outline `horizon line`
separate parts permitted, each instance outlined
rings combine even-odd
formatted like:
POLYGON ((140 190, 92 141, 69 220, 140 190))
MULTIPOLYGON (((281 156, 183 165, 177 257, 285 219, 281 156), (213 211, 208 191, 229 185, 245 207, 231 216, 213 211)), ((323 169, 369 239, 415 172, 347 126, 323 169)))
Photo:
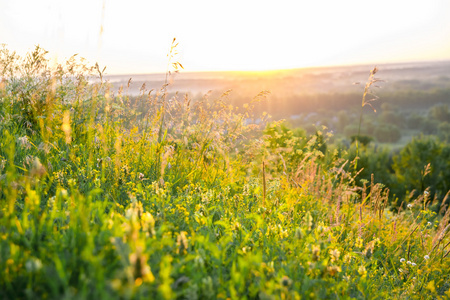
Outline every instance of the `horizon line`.
MULTIPOLYGON (((419 64, 434 63, 432 64, 441 63, 450 63, 450 57, 445 59, 427 60, 406 61, 390 62, 372 63, 374 62, 360 63, 338 64, 319 65, 313 66, 286 68, 275 69, 257 70, 199 70, 187 71, 184 69, 179 71, 178 73, 190 74, 201 73, 245 73, 249 74, 256 73, 270 73, 295 71, 299 70, 318 69, 335 68, 364 67, 369 66, 373 67, 391 65, 398 65, 419 64)), ((166 71, 160 71, 156 72, 146 72, 144 73, 140 72, 136 73, 130 72, 117 73, 105 74, 105 76, 112 76, 141 75, 157 75, 166 74, 166 71)), ((172 73, 176 73, 173 70, 172 73)))

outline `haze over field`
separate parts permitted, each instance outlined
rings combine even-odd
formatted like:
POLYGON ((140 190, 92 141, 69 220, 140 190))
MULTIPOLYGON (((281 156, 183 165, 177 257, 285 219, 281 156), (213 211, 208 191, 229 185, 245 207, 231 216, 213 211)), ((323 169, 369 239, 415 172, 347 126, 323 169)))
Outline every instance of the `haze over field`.
MULTIPOLYGON (((189 93, 193 95, 207 93, 211 91, 223 92, 229 90, 248 97, 254 96, 262 90, 268 90, 274 95, 283 95, 299 93, 360 92, 363 87, 362 81, 366 80, 369 70, 374 67, 370 65, 356 65, 352 66, 316 67, 265 72, 251 71, 243 72, 224 71, 220 72, 188 72, 182 71, 173 75, 168 91, 175 92, 189 93)), ((450 87, 450 61, 440 61, 438 62, 398 63, 382 64, 377 66, 384 81, 382 84, 383 90, 397 90, 402 88, 425 89, 450 87), (413 84, 419 82, 422 84, 413 84)), ((133 95, 138 95, 144 82, 147 90, 153 89, 157 90, 164 84, 165 74, 161 73, 154 74, 134 74, 108 75, 104 77, 113 85, 116 90, 121 86, 127 86, 130 78, 131 80, 128 92, 133 95)))

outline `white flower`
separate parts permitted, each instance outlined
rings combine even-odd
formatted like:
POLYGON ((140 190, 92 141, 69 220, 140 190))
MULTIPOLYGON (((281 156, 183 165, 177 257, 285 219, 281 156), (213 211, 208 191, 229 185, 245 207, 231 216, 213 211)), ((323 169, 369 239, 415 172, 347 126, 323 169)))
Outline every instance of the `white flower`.
POLYGON ((42 268, 42 264, 41 260, 40 260, 36 258, 32 258, 26 261, 25 266, 26 270, 30 273, 33 273, 38 271, 42 268))
POLYGON ((412 264, 411 261, 407 261, 407 264, 412 264))
POLYGON ((411 209, 412 208, 412 204, 409 204, 408 203, 407 208, 411 209))
POLYGON ((400 260, 401 263, 405 262, 405 260, 406 259, 402 258, 400 260))
POLYGON ((412 266, 416 266, 416 263, 412 262, 411 264, 412 266))
POLYGON ((424 258, 426 260, 428 260, 430 258, 429 255, 425 255, 424 258))
POLYGON ((430 226, 433 224, 430 222, 428 222, 427 225, 430 226))

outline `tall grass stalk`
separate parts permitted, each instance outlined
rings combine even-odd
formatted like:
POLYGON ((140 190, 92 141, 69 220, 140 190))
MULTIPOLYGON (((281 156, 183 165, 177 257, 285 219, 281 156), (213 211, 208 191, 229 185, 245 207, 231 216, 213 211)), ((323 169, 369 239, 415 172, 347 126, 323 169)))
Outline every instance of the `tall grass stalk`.
POLYGON ((378 68, 374 67, 370 72, 370 74, 365 86, 361 104, 360 116, 359 120, 358 131, 356 141, 356 155, 354 167, 356 172, 358 163, 359 155, 359 141, 363 116, 363 110, 366 105, 370 106, 373 110, 376 113, 376 109, 372 106, 371 102, 372 102, 378 99, 378 98, 379 97, 372 93, 371 87, 376 83, 382 81, 381 79, 377 78, 375 78, 375 74, 378 72, 378 68), (368 100, 367 101, 367 96, 372 96, 372 98, 368 100))

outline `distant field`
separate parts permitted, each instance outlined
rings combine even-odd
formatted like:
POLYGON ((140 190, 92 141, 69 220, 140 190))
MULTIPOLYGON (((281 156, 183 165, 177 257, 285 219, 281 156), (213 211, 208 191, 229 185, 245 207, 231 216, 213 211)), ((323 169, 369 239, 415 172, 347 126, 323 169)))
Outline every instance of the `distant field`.
MULTIPOLYGON (((361 86, 354 86, 355 81, 364 83, 373 65, 323 67, 285 70, 266 72, 183 72, 176 74, 168 91, 175 92, 206 93, 211 90, 221 93, 229 89, 240 95, 244 94, 250 98, 263 90, 270 90, 274 95, 281 91, 283 94, 296 93, 339 92, 339 93, 356 92, 361 91, 361 86)), ((383 85, 383 89, 390 90, 409 88, 419 89, 427 89, 441 87, 450 87, 450 61, 434 62, 399 64, 379 64, 379 77, 386 81, 383 85)), ((165 74, 134 74, 114 75, 105 76, 117 89, 120 85, 127 86, 128 80, 132 77, 132 83, 129 89, 130 94, 138 95, 144 82, 147 89, 159 89, 164 84, 165 74)))
MULTIPOLYGON (((335 134, 349 138, 358 122, 361 97, 369 72, 373 66, 362 65, 360 66, 328 67, 285 70, 269 72, 220 72, 178 73, 173 75, 168 91, 173 98, 176 91, 180 94, 188 93, 194 101, 207 97, 218 98, 237 107, 249 102, 262 91, 270 91, 262 102, 255 106, 255 110, 260 113, 265 112, 272 116, 272 120, 290 119, 292 126, 303 128, 310 132, 323 125, 335 134), (339 111, 346 114, 346 120, 339 120, 339 111), (222 97, 223 92, 230 91, 229 96, 222 97)), ((411 140, 412 136, 422 133, 427 134, 439 134, 439 124, 430 124, 422 120, 430 120, 429 112, 432 107, 441 104, 450 104, 450 61, 401 64, 382 64, 378 66, 377 77, 382 80, 372 89, 379 99, 372 104, 377 111, 375 114, 368 106, 364 109, 365 122, 370 121, 367 125, 374 128, 379 124, 390 124, 398 127, 401 137, 395 142, 384 143, 381 139, 377 142, 396 150, 411 140), (423 118, 419 123, 411 119, 417 115, 423 118), (413 128, 418 124, 418 128, 413 128)), ((106 75, 105 77, 112 85, 113 91, 117 92, 121 86, 125 92, 136 97, 150 93, 157 94, 165 79, 165 74, 136 74, 134 75, 106 75)), ((372 131, 362 131, 366 134, 373 135, 372 131)))

